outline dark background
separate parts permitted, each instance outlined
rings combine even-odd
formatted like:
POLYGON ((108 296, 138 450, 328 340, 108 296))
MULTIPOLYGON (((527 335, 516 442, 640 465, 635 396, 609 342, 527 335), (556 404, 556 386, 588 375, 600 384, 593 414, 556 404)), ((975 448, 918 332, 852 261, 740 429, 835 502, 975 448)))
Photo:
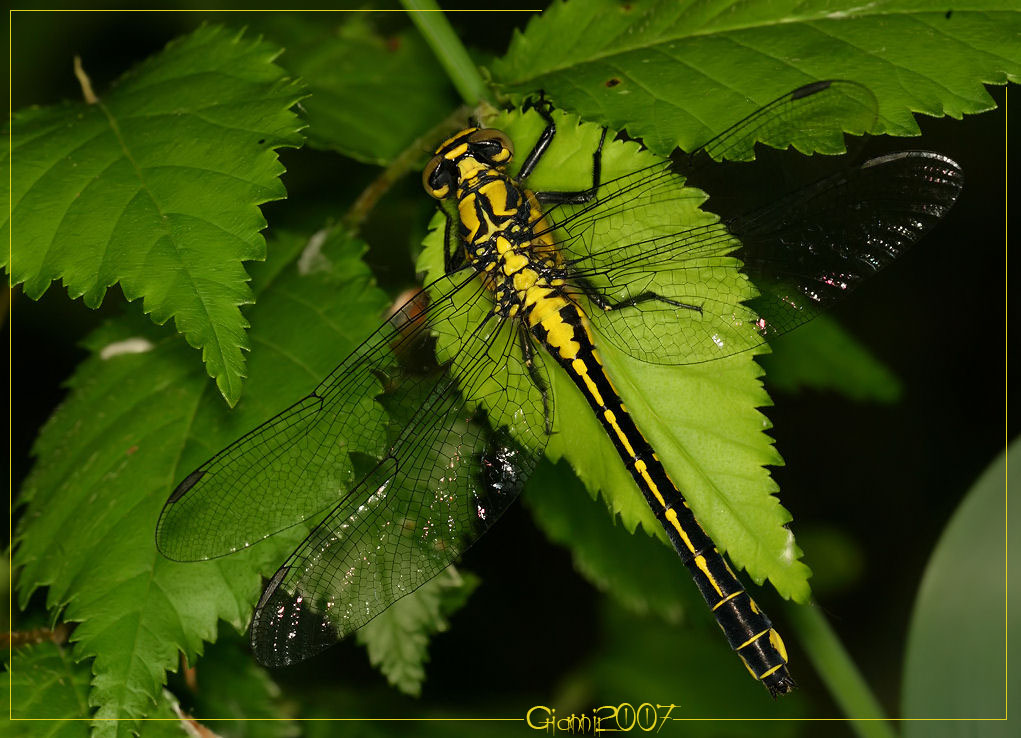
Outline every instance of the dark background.
MULTIPOLYGON (((805 546, 812 566, 811 534, 835 530, 861 555, 861 575, 848 586, 817 593, 822 607, 887 709, 897 715, 904 644, 911 608, 925 564, 940 533, 965 491, 1016 431, 1007 414, 1008 289, 1006 171, 1017 172, 1006 152, 1005 91, 991 90, 1001 109, 962 121, 922 119, 922 139, 870 141, 869 152, 920 147, 941 152, 961 163, 967 179, 963 196, 945 221, 901 262, 868 283, 832 313, 903 381, 902 401, 892 405, 856 403, 832 393, 774 394, 775 406, 766 410, 786 466, 775 470, 784 506, 794 515, 793 529, 805 546)), ((488 581, 455 618, 453 629, 433 643, 425 696, 455 693, 463 700, 503 683, 523 684, 535 679, 526 660, 512 663, 473 658, 471 679, 465 678, 463 654, 478 649, 477 632, 457 628, 459 619, 485 618, 494 634, 512 635, 537 653, 555 651, 564 673, 582 659, 595 625, 584 616, 598 595, 573 571, 568 553, 546 541, 520 504, 466 557, 465 565, 488 581), (541 618, 520 616, 519 603, 542 598, 541 618)), ((99 95, 119 75, 209 14, 70 13, 15 13, 12 34, 12 109, 81 98, 71 67, 72 54, 79 53, 99 95)), ((64 395, 61 386, 85 354, 76 343, 105 316, 119 314, 124 300, 115 287, 97 312, 71 301, 58 283, 37 303, 14 288, 7 322, 12 344, 12 476, 15 491, 30 468, 30 446, 41 425, 64 395)), ((273 225, 300 217, 293 208, 339 209, 378 171, 326 152, 283 152, 285 164, 323 160, 322 177, 286 178, 290 202, 270 206, 266 214, 273 225)), ((503 52, 514 27, 523 27, 530 14, 458 14, 449 17, 462 38, 472 38, 474 48, 496 56, 503 52)), ((795 646, 802 683, 821 700, 827 699, 795 646)), ((552 690, 560 672, 552 668, 530 686, 538 693, 552 690)), ((396 291, 410 276, 406 270, 380 274, 381 283, 396 291)), ((388 225, 371 222, 366 229, 370 243, 386 238, 388 225)), ((240 27, 247 18, 228 15, 215 19, 240 27)), ((367 667, 353 679, 380 680, 367 667)))

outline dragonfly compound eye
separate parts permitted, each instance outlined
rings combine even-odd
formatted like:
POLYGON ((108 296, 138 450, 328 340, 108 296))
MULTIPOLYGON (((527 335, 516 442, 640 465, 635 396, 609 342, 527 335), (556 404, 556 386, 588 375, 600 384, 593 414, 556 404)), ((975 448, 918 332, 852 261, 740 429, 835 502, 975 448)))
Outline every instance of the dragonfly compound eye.
POLYGON ((513 156, 513 144, 505 133, 496 129, 482 129, 472 133, 468 140, 476 159, 484 160, 490 164, 498 166, 508 163, 513 156))
POLYGON ((433 197, 442 200, 452 192, 454 181, 453 174, 448 162, 440 154, 432 158, 423 170, 422 179, 423 186, 427 193, 433 197))

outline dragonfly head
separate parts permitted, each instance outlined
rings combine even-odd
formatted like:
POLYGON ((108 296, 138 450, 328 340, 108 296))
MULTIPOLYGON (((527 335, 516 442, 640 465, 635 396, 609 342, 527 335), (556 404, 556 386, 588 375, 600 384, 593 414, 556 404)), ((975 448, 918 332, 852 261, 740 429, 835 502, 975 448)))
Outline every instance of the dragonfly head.
POLYGON ((424 169, 422 179, 425 190, 435 199, 444 199, 453 193, 460 182, 471 179, 481 171, 494 168, 501 169, 513 158, 513 145, 505 133, 495 129, 468 128, 442 143, 424 169))

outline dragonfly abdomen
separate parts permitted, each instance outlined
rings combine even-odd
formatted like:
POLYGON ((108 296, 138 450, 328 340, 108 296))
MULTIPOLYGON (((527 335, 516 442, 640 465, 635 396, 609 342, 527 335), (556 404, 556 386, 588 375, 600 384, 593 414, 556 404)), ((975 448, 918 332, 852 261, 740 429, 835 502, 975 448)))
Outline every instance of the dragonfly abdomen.
POLYGON ((783 642, 766 615, 759 609, 694 516, 683 496, 670 478, 651 445, 638 429, 603 366, 583 314, 577 306, 561 296, 556 311, 545 311, 544 319, 531 325, 532 332, 556 360, 561 364, 589 402, 629 471, 700 590, 732 648, 741 657, 752 676, 761 681, 774 696, 791 691, 795 686, 786 668, 787 656, 783 642))

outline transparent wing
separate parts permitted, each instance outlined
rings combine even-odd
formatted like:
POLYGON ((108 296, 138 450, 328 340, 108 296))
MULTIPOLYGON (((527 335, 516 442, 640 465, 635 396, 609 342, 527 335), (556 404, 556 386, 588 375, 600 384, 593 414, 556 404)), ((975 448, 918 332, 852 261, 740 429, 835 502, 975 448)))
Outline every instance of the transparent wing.
POLYGON ((883 269, 908 250, 950 210, 963 188, 963 173, 957 163, 935 152, 905 151, 875 158, 857 167, 824 180, 769 207, 734 221, 728 225, 743 244, 736 254, 762 295, 750 304, 759 317, 758 327, 767 337, 793 330, 848 294, 865 279, 883 269))
MULTIPOLYGON (((353 488, 358 479, 351 454, 356 451, 377 458, 384 452, 389 420, 381 405, 374 401, 388 377, 404 378, 406 386, 436 381, 427 375, 418 376, 403 366, 401 357, 416 351, 428 325, 445 317, 454 303, 441 301, 432 307, 433 319, 408 323, 412 302, 405 306, 356 349, 308 395, 220 452, 186 477, 168 497, 157 526, 157 546, 167 558, 184 561, 208 559, 232 553, 309 518, 336 504, 338 493, 353 488)), ((450 281, 445 285, 451 293, 467 288, 450 281)))
MULTIPOLYGON (((250 640, 259 661, 272 667, 291 664, 315 654, 355 630, 439 573, 493 523, 519 493, 543 453, 549 409, 540 386, 520 359, 515 332, 492 316, 461 337, 456 360, 462 368, 449 371, 438 368, 439 380, 401 398, 401 430, 387 454, 374 465, 352 493, 339 502, 271 579, 253 616, 250 640), (510 418, 510 426, 496 424, 495 417, 510 418)), ((389 409, 393 400, 384 396, 383 402, 389 409)))
MULTIPOLYGON (((681 166, 687 173, 696 170, 711 160, 747 161, 753 159, 756 142, 780 149, 795 148, 806 153, 815 152, 836 154, 844 151, 844 132, 863 135, 874 126, 877 118, 877 101, 869 89, 857 83, 843 80, 828 80, 806 85, 780 97, 743 119, 686 156, 681 166)), ((587 259, 589 267, 610 266, 617 253, 608 253, 625 235, 618 230, 624 215, 640 208, 644 220, 648 213, 656 214, 660 206, 676 202, 684 179, 673 172, 664 160, 601 182, 596 199, 578 206, 556 206, 543 215, 552 228, 570 233, 558 246, 568 259, 587 259)), ((700 194, 682 193, 681 198, 698 199, 700 194)), ((678 223, 663 225, 677 233, 678 223)))
POLYGON ((746 217, 659 235, 647 226, 645 237, 600 253, 614 266, 608 268, 583 257, 569 264, 574 283, 585 284, 613 309, 589 311, 599 334, 634 357, 653 363, 696 363, 724 357, 757 346, 768 338, 799 326, 851 292, 863 279, 881 270, 921 238, 950 209, 961 191, 964 179, 958 166, 946 157, 928 152, 904 152, 870 160, 861 166, 820 181, 746 217), (743 277, 735 270, 741 265, 761 295, 751 301, 743 277))
MULTIPOLYGON (((908 152, 873 160, 781 198, 766 208, 725 223, 698 209, 704 198, 700 191, 683 187, 683 180, 664 161, 604 183, 591 203, 554 207, 546 215, 573 285, 596 302, 589 315, 601 336, 625 352, 646 362, 671 364, 696 363, 717 359, 760 345, 767 337, 798 327, 903 252, 943 216, 961 191, 962 179, 958 166, 943 156, 921 152, 908 152)), ((809 132, 822 143, 827 132, 838 135, 845 116, 867 128, 875 118, 874 100, 868 90, 851 82, 829 82, 806 86, 777 100, 706 144, 699 152, 717 158, 739 158, 757 140, 792 141, 791 128, 809 132)))
POLYGON ((193 560, 228 554, 306 519, 323 519, 271 580, 253 618, 251 639, 258 659, 269 666, 297 662, 332 644, 438 573, 484 532, 517 495, 544 450, 552 415, 547 370, 540 356, 524 362, 517 325, 494 316, 488 291, 470 269, 437 280, 428 289, 431 301, 423 312, 420 300, 412 300, 348 357, 312 394, 228 447, 186 478, 171 495, 158 522, 157 545, 170 559, 193 560))
MULTIPOLYGON (((444 345, 446 363, 460 365, 484 357, 472 357, 459 341, 467 321, 489 312, 490 298, 472 271, 464 270, 437 280, 430 288, 432 299, 423 313, 420 300, 411 300, 354 351, 310 394, 223 450, 186 477, 169 496, 157 525, 157 548, 169 558, 183 561, 208 559, 229 554, 334 507, 366 474, 360 460, 384 458, 400 428, 392 409, 408 406, 409 398, 425 396, 446 380, 436 369, 436 345, 444 345), (391 413, 376 397, 381 395, 389 401, 391 413)), ((529 391, 518 375, 495 375, 489 383, 511 388, 527 399, 529 391)), ((537 419, 526 414, 521 421, 526 428, 537 419)), ((492 395, 492 386, 483 388, 492 395)))
POLYGON ((826 80, 805 85, 772 101, 715 137, 691 154, 694 158, 702 153, 715 160, 747 161, 754 158, 754 145, 760 143, 782 150, 792 147, 804 153, 842 153, 844 149, 843 133, 862 135, 874 128, 878 115, 878 103, 873 93, 860 83, 844 80, 826 80))

